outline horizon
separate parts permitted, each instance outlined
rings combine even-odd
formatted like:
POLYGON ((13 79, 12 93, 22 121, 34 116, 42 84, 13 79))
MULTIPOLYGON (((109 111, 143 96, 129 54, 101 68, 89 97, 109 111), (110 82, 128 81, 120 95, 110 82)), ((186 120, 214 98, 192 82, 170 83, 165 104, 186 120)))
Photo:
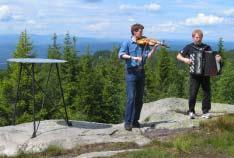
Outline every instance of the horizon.
MULTIPOLYGON (((73 34, 68 31, 70 35, 70 37, 77 37, 79 40, 79 38, 84 39, 89 39, 89 38, 93 39, 97 39, 104 40, 102 39, 110 40, 114 40, 114 42, 119 41, 121 42, 123 40, 128 40, 131 36, 123 38, 106 37, 102 37, 86 36, 77 36, 73 34)), ((204 41, 211 42, 218 42, 219 39, 222 38, 225 44, 225 42, 234 42, 234 37, 232 40, 228 39, 230 40, 225 40, 223 37, 213 38, 210 39, 210 38, 203 37, 203 43, 204 41)), ((192 42, 192 37, 188 38, 163 38, 159 40, 166 40, 171 41, 171 40, 192 42)), ((45 34, 41 34, 29 33, 27 30, 27 33, 30 39, 33 36, 50 36, 52 38, 54 33, 45 34)), ((0 39, 2 35, 3 36, 13 36, 17 37, 17 36, 19 37, 21 33, 18 34, 16 33, 12 34, 0 34, 0 39)), ((66 33, 62 34, 63 33, 59 34, 56 33, 56 35, 59 37, 63 37, 61 38, 65 37, 66 33)))

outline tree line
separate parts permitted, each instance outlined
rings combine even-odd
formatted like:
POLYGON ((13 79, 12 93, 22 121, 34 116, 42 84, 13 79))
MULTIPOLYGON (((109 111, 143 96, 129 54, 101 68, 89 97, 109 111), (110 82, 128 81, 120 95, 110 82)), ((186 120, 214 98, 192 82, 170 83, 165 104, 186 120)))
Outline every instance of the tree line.
MULTIPOLYGON (((118 52, 119 48, 114 46, 112 50, 102 50, 95 53, 91 54, 88 47, 82 55, 78 53, 76 46, 78 39, 67 33, 65 37, 62 45, 58 44, 56 34, 53 35, 51 43, 48 48, 48 58, 55 59, 63 59, 69 62, 60 65, 60 71, 64 92, 65 102, 68 106, 68 114, 70 119, 100 122, 105 123, 119 123, 123 121, 124 108, 126 100, 125 91, 125 79, 124 62, 118 59, 118 52)), ((144 102, 151 102, 162 98, 173 97, 188 98, 188 67, 184 64, 176 60, 176 56, 177 52, 170 52, 164 48, 160 48, 151 60, 147 61, 145 70, 146 76, 144 102)), ((46 90, 50 97, 45 97, 40 91, 40 87, 36 85, 36 118, 45 120, 48 119, 60 119, 64 117, 64 113, 58 80, 55 69, 50 67, 50 65, 43 64, 41 65, 36 65, 35 80, 43 87, 47 87, 46 90), (49 81, 46 79, 51 69, 49 81), (51 97, 54 103, 51 103, 51 97)), ((224 65, 221 76, 211 78, 213 95, 212 101, 225 103, 234 104, 234 71, 233 67, 234 61, 234 51, 227 52, 224 48, 224 42, 221 37, 217 43, 219 49, 224 59, 224 65)), ((15 103, 17 83, 19 71, 19 65, 14 63, 9 63, 6 70, 1 70, 0 75, 0 126, 3 126, 12 124, 13 107, 15 103)), ((31 77, 29 72, 23 69, 22 74, 22 78, 20 84, 20 92, 17 107, 17 115, 16 123, 20 123, 32 121, 32 115, 33 111, 32 107, 33 101, 31 93, 31 77)), ((21 33, 16 49, 13 53, 13 57, 18 58, 37 57, 37 53, 33 51, 33 44, 26 31, 21 33)), ((198 100, 203 96, 199 91, 198 100)))

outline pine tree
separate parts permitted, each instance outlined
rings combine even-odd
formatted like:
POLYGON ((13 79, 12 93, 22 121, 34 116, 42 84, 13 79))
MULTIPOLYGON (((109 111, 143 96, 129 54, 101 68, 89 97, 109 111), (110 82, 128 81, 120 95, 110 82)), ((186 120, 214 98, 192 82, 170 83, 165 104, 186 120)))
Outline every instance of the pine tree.
MULTIPOLYGON (((218 98, 219 92, 218 93, 219 89, 219 88, 217 84, 220 79, 221 79, 220 76, 215 76, 217 77, 212 77, 211 80, 211 88, 213 93, 211 94, 213 94, 212 99, 213 97, 213 101, 219 102, 219 96, 218 98)), ((225 60, 225 54, 224 43, 223 38, 219 38, 218 45, 218 53, 221 55, 222 59, 221 63, 222 67, 221 71, 224 71, 222 70, 226 68, 224 66, 225 60)))
MULTIPOLYGON (((87 53, 81 57, 80 62, 80 66, 81 72, 79 78, 79 90, 78 97, 76 101, 78 108, 77 114, 80 118, 85 120, 90 121, 109 123, 118 123, 122 121, 123 112, 125 101, 124 73, 123 66, 117 58, 118 50, 114 49, 110 55, 104 57, 100 57, 97 55, 93 56, 87 53)), ((99 55, 103 56, 103 53, 99 51, 99 55)))
POLYGON ((74 104, 74 99, 76 98, 78 91, 77 87, 78 81, 78 77, 80 69, 79 66, 79 59, 76 53, 76 50, 75 45, 72 41, 70 37, 70 35, 67 31, 67 34, 65 35, 63 51, 63 59, 67 61, 68 62, 64 64, 63 63, 61 68, 63 79, 64 89, 65 101, 68 106, 74 110, 76 108, 74 104))
POLYGON ((220 39, 219 37, 218 46, 218 51, 222 57, 224 59, 225 59, 224 52, 225 54, 224 43, 222 36, 220 39))
POLYGON ((103 83, 101 79, 104 76, 100 76, 100 73, 96 73, 93 63, 92 56, 87 54, 82 56, 79 63, 80 67, 80 73, 78 77, 77 75, 77 80, 79 81, 77 86, 79 91, 78 96, 76 99, 77 110, 76 113, 76 118, 82 119, 88 121, 94 121, 99 122, 103 119, 101 119, 101 115, 102 109, 101 111, 102 95, 103 83))
POLYGON ((171 77, 172 77, 168 88, 167 97, 177 97, 181 98, 185 96, 185 90, 184 92, 186 81, 185 83, 186 78, 185 73, 184 71, 179 71, 175 65, 173 63, 171 66, 171 77))
POLYGON ((217 81, 217 88, 218 90, 214 93, 217 93, 217 100, 218 102, 222 102, 232 104, 234 104, 234 96, 233 98, 234 90, 234 81, 233 83, 234 78, 234 74, 233 63, 229 62, 227 62, 224 70, 221 76, 219 81, 217 81))
MULTIPOLYGON (((42 72, 40 76, 41 80, 43 80, 43 88, 45 88, 47 94, 50 96, 42 98, 44 102, 44 108, 41 112, 42 117, 45 119, 59 118, 62 116, 58 114, 58 107, 54 107, 54 104, 57 105, 61 99, 60 89, 58 88, 59 84, 58 78, 55 65, 49 64, 43 64, 42 67, 42 72), (53 103, 50 102, 53 101, 53 103)), ((57 37, 56 33, 54 33, 52 39, 52 43, 53 44, 49 45, 47 57, 51 59, 60 59, 62 58, 61 47, 57 42, 57 37)))
POLYGON ((53 41, 52 45, 49 45, 48 54, 48 58, 57 59, 61 59, 62 55, 61 50, 60 51, 61 47, 57 44, 57 36, 55 32, 52 38, 52 42, 53 41))
MULTIPOLYGON (((32 110, 32 106, 31 83, 31 79, 32 81, 30 74, 24 69, 23 68, 20 84, 20 97, 18 101, 17 108, 17 123, 23 122, 32 120, 31 119, 32 110)), ((7 77, 6 75, 7 80, 4 81, 4 85, 2 93, 3 98, 6 98, 7 102, 5 106, 12 110, 6 110, 13 112, 12 108, 15 103, 16 97, 16 91, 18 79, 19 71, 19 66, 20 65, 12 63, 14 64, 10 64, 7 70, 7 77)), ((16 49, 13 54, 14 59, 15 58, 22 58, 31 57, 35 56, 35 53, 32 53, 32 43, 29 38, 27 34, 26 29, 25 31, 21 33, 16 49)), ((34 77, 37 78, 37 76, 34 77)))
POLYGON ((166 96, 167 94, 168 89, 170 84, 172 80, 172 66, 171 59, 170 59, 168 51, 164 48, 161 48, 161 50, 159 52, 157 68, 156 73, 156 82, 158 94, 160 97, 161 98, 166 96))
MULTIPOLYGON (((101 105, 102 110, 101 112, 102 120, 100 121, 107 123, 118 123, 122 121, 123 112, 125 101, 125 89, 122 85, 124 84, 124 69, 123 71, 124 66, 118 61, 117 57, 118 53, 118 49, 114 48, 113 51, 108 59, 104 59, 102 63, 100 62, 99 63, 100 67, 97 67, 97 71, 100 72, 101 70, 102 81, 103 79, 104 85, 102 91, 102 101, 101 105)), ((97 60, 99 61, 102 59, 97 60)))
POLYGON ((153 55, 152 58, 153 59, 147 60, 145 67, 145 75, 146 73, 145 83, 144 100, 144 102, 151 102, 157 100, 159 97, 159 93, 156 82, 156 78, 157 72, 156 74, 157 70, 156 72, 157 66, 157 61, 158 55, 153 55))
POLYGON ((12 110, 10 106, 9 107, 8 97, 7 99, 4 93, 5 89, 7 89, 8 88, 6 83, 7 79, 7 72, 1 71, 0 76, 0 126, 10 125, 12 117, 12 110))

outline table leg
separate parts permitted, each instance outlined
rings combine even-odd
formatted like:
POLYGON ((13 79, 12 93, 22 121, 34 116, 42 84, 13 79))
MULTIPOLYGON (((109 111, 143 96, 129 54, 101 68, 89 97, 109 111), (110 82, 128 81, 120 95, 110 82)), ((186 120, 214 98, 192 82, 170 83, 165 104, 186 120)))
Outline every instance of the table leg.
POLYGON ((35 114, 35 80, 34 67, 34 63, 32 63, 32 88, 33 102, 33 131, 34 129, 32 136, 32 138, 36 137, 36 129, 35 114))
POLYGON ((64 94, 61 82, 61 78, 60 77, 58 64, 56 62, 57 77, 58 75, 60 90, 61 94, 64 107, 65 113, 66 122, 68 126, 72 126, 72 123, 69 121, 67 111, 67 107, 65 103, 64 96, 64 94))

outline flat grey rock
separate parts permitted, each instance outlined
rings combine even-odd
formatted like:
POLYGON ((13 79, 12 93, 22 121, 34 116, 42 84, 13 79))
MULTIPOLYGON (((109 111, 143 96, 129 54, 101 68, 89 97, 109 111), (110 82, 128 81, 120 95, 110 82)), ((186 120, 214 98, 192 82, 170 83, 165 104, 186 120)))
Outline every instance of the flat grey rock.
MULTIPOLYGON (((190 120, 186 114, 185 114, 188 108, 187 101, 188 100, 175 98, 168 98, 144 104, 141 115, 140 121, 143 127, 140 129, 135 129, 131 132, 124 130, 123 123, 115 125, 90 122, 78 121, 72 120, 73 127, 68 127, 63 120, 46 120, 41 122, 36 138, 31 138, 33 130, 33 126, 32 122, 11 126, 0 127, 0 155, 15 155, 20 150, 28 152, 38 152, 44 150, 50 145, 56 145, 66 149, 70 149, 79 146, 90 144, 120 142, 134 142, 141 146, 149 143, 151 140, 143 135, 145 131, 151 129, 169 129, 190 128, 196 126, 198 126, 200 121, 203 120, 199 115, 201 115, 201 103, 197 103, 196 107, 196 111, 198 115, 195 120, 190 120)), ((211 112, 214 117, 228 113, 234 113, 234 105, 213 103, 211 112)))
POLYGON ((15 155, 20 150, 33 152, 37 152, 41 151, 45 149, 50 145, 56 145, 66 149, 70 149, 80 145, 80 146, 90 144, 102 143, 119 142, 135 142, 139 145, 149 144, 150 140, 142 135, 141 134, 139 129, 135 129, 131 132, 125 131, 123 128, 123 124, 117 125, 113 125, 97 123, 89 122, 76 121, 72 121, 73 125, 72 127, 68 127, 63 120, 46 120, 41 122, 39 129, 37 133, 37 137, 31 138, 33 130, 32 123, 26 123, 14 126, 0 127, 0 154, 7 155, 15 155))

